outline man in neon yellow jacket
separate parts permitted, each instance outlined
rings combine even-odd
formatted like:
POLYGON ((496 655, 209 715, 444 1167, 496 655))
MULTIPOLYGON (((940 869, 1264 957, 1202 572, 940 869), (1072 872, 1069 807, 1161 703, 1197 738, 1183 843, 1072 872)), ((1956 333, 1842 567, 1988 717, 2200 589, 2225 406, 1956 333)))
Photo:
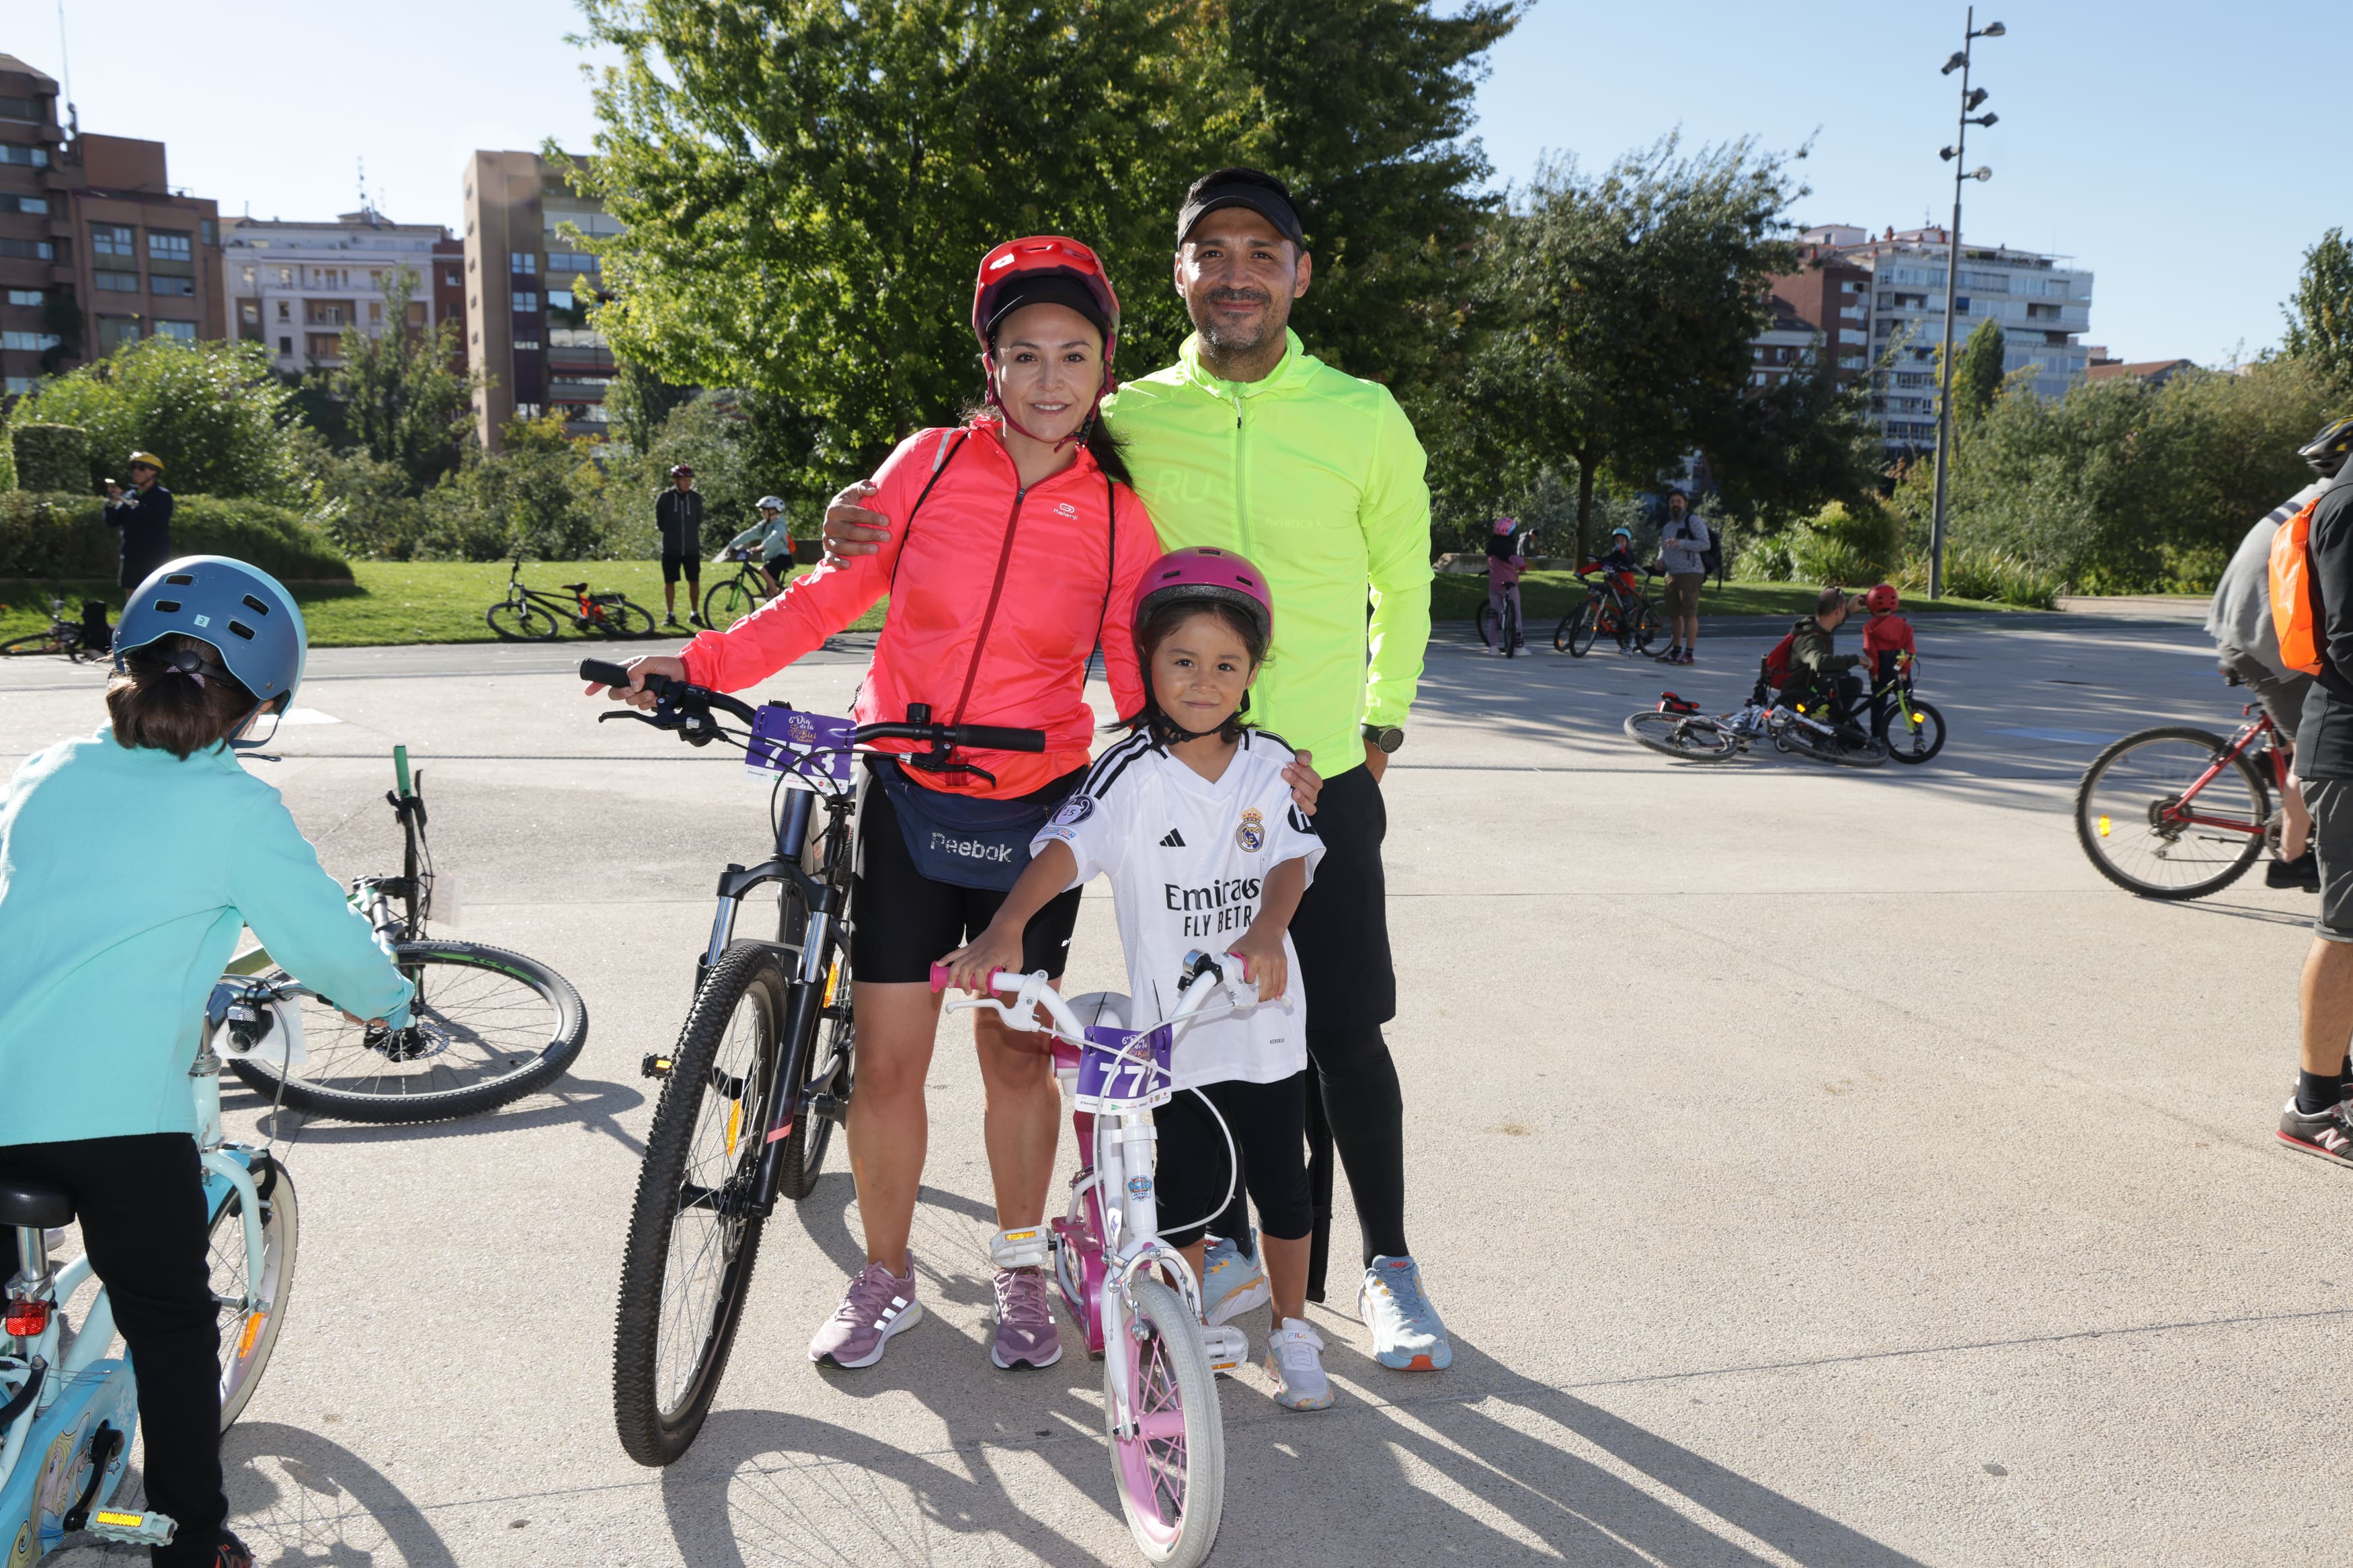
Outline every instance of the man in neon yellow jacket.
MULTIPOLYGON (((1275 605, 1273 654, 1252 691, 1250 719, 1312 755, 1327 778, 1314 820, 1327 851, 1292 924, 1324 1111, 1359 1212, 1366 1267, 1358 1305, 1384 1365, 1432 1370, 1451 1363, 1451 1346, 1405 1239, 1401 1092, 1381 1026, 1395 1015, 1395 980, 1386 924, 1381 772, 1402 739, 1430 631, 1430 507, 1422 447, 1388 389, 1324 365, 1287 327, 1292 304, 1311 284, 1312 262, 1295 209, 1281 183, 1255 170, 1227 168, 1196 181, 1179 215, 1174 280, 1196 328, 1174 365, 1124 386, 1102 405, 1166 548, 1212 545, 1244 554, 1265 574, 1275 605)), ((1239 1190, 1231 1211, 1210 1229, 1225 1240, 1211 1250, 1205 1295, 1215 1322, 1268 1300, 1239 1190)), ((853 486, 828 511, 827 542, 839 554, 870 552, 890 521, 862 508, 868 491, 853 486)))

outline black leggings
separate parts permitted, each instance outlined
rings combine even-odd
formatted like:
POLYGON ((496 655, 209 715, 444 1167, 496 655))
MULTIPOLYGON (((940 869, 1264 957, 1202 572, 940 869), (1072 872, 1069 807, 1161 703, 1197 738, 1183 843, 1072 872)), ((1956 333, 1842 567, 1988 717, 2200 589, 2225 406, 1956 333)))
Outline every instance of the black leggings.
MULTIPOLYGON (((1377 1256, 1399 1257, 1410 1255, 1404 1230, 1404 1190, 1401 1090, 1392 1058, 1377 1024, 1341 1029, 1308 1028, 1309 1081, 1320 1085, 1320 1098, 1308 1112, 1328 1129, 1357 1210, 1365 1266, 1377 1256)), ((1208 1226, 1211 1233, 1247 1244, 1249 1215, 1239 1191, 1226 1211, 1208 1226)), ((1329 1193, 1329 1171, 1315 1173, 1315 1190, 1329 1193)), ((1260 1199, 1261 1219, 1271 1234, 1284 1235, 1268 1220, 1265 1200, 1260 1199)), ((1212 1187, 1203 1199, 1213 1202, 1218 1188, 1212 1187)))
POLYGON ((104 1283, 136 1377, 139 1417, 144 1440, 143 1480, 148 1506, 173 1518, 179 1525, 172 1545, 153 1550, 153 1563, 212 1566, 227 1509, 219 1454, 218 1310, 211 1294, 202 1169, 194 1139, 184 1131, 0 1146, 0 1171, 61 1187, 70 1194, 94 1271, 104 1283))
POLYGON ((1156 1166, 1159 1212, 1165 1238, 1178 1247, 1192 1245, 1208 1229, 1231 1238, 1248 1236, 1246 1202, 1255 1201, 1263 1230, 1283 1239, 1305 1238, 1314 1227, 1314 1214, 1305 1161, 1306 1071, 1269 1084, 1230 1080, 1201 1087, 1225 1121, 1243 1168, 1229 1205, 1215 1225, 1205 1218, 1225 1191, 1230 1174, 1226 1145, 1215 1118, 1193 1093, 1181 1090, 1154 1112, 1159 1144, 1156 1166), (1171 1221, 1185 1226, 1173 1232, 1165 1227, 1171 1221))

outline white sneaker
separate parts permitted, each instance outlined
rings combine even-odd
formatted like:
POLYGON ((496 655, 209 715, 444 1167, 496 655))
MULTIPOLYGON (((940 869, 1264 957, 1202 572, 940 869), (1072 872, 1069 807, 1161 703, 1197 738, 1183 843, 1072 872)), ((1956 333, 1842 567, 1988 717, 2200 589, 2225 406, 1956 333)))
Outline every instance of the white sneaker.
POLYGON ((1426 1298, 1417 1263, 1409 1257, 1381 1256, 1366 1269, 1359 1298, 1359 1318, 1373 1332, 1377 1358, 1384 1366, 1398 1370, 1438 1370, 1451 1365, 1451 1348, 1444 1325, 1426 1298))
POLYGON ((1236 1242, 1223 1237, 1213 1239, 1205 1253, 1202 1291, 1207 1323, 1213 1326, 1225 1323, 1245 1312, 1268 1304, 1271 1299, 1271 1288, 1261 1259, 1243 1257, 1236 1242))
POLYGON ((1283 1320, 1269 1337, 1263 1365, 1276 1384, 1274 1396, 1280 1406, 1295 1411, 1313 1411, 1330 1407, 1335 1397, 1319 1357, 1324 1343, 1310 1324, 1299 1320, 1283 1320))

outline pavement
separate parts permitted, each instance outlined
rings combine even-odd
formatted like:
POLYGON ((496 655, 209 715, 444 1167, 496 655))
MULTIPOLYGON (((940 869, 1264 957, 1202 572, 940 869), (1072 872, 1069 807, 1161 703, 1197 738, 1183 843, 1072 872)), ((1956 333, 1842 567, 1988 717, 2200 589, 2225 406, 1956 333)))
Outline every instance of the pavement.
MULTIPOLYGON (((1759 1565, 2338 1563, 2348 1556, 2353 1499, 2318 1473, 2343 1447, 2335 1399, 2353 1348, 2353 1266, 2327 1238, 2353 1214, 2353 1174, 2278 1145, 2311 899, 2248 881, 2194 904, 2136 901, 2096 877, 2071 837, 2069 792, 2101 742, 2153 722, 2230 727, 2237 712, 2194 626, 1984 615, 1923 626, 1923 690, 1948 718, 1946 752, 1919 770, 1840 771, 1770 755, 1701 768, 1638 750, 1618 725, 1666 688, 1730 709, 1776 629, 1706 636, 1699 666, 1480 654, 1466 626, 1440 627, 1406 745, 1386 780, 1412 1235, 1457 1349, 1450 1372, 1397 1374, 1372 1363, 1345 1266, 1317 1322, 1340 1399, 1326 1414, 1282 1413, 1255 1367, 1222 1386, 1229 1472, 1218 1563, 1759 1565)), ((989 1209, 969 1033, 952 1022, 934 1057, 928 1183, 914 1240, 928 1319, 867 1373, 818 1373, 803 1350, 859 1257, 855 1202, 838 1152, 813 1197, 773 1221, 733 1363, 701 1441, 667 1472, 631 1464, 613 1436, 609 1355, 623 1232, 652 1100, 636 1066, 678 1028, 718 866, 760 850, 765 793, 729 760, 629 724, 595 725, 565 646, 322 651, 270 761, 259 761, 338 876, 388 867, 399 842, 383 799, 395 741, 422 766, 438 863, 466 881, 464 935, 533 953, 575 981, 592 1018, 586 1051, 555 1089, 480 1119, 416 1130, 282 1119, 305 1221, 290 1312, 268 1376, 225 1447, 235 1521, 265 1564, 1074 1564, 1134 1563, 1105 1462, 1097 1369, 1075 1352, 1046 1373, 1000 1373, 987 1364, 989 1209)), ((0 670, 0 762, 99 721, 98 675, 13 661, 0 670)), ((763 689, 821 710, 845 710, 862 656, 846 645, 763 689)), ((1121 982, 1110 904, 1098 888, 1085 900, 1071 975, 1079 989, 1121 982)), ((232 1084, 231 1125, 252 1132, 267 1110, 232 1084)), ((127 1558, 86 1546, 54 1560, 78 1568, 127 1558)))

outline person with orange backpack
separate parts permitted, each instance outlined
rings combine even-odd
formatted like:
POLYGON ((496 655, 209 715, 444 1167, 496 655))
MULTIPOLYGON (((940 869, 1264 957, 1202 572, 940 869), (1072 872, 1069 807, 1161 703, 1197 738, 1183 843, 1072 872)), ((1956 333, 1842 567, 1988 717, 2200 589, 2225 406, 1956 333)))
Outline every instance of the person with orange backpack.
MULTIPOLYGON (((2295 736, 2296 768, 2313 823, 2312 840, 2320 877, 2320 908, 2300 980, 2300 1060, 2296 1089, 2282 1115, 2277 1136, 2292 1148, 2353 1165, 2353 1063, 2347 1051, 2353 1036, 2353 484, 2334 483, 2280 525, 2271 545, 2269 584, 2274 631, 2283 667, 2315 677, 2295 736)), ((2353 451, 2353 417, 2335 421, 2302 450, 2306 459, 2333 478, 2353 451)))

